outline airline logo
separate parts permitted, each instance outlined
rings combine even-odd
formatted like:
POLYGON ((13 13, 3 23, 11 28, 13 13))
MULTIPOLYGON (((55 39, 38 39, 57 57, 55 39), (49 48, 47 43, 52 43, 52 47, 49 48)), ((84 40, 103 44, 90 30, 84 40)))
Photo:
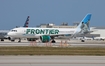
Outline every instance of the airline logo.
POLYGON ((25 23, 23 27, 28 27, 29 21, 29 16, 28 16, 25 23))
POLYGON ((59 32, 59 30, 57 29, 27 29, 26 32, 26 34, 49 34, 47 35, 52 34, 58 34, 59 32))

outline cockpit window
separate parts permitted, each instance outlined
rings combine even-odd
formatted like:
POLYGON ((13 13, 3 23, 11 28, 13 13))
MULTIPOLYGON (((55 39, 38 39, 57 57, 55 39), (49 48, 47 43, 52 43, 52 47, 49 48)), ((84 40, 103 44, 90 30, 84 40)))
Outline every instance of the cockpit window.
POLYGON ((17 30, 11 30, 11 32, 17 32, 17 30))

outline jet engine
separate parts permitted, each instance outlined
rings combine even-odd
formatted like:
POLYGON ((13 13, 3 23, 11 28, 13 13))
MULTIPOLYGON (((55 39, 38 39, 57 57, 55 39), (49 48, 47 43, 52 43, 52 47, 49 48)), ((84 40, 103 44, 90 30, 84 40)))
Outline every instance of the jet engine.
POLYGON ((43 43, 48 42, 52 39, 51 38, 50 36, 42 35, 44 36, 40 36, 40 38, 43 43))

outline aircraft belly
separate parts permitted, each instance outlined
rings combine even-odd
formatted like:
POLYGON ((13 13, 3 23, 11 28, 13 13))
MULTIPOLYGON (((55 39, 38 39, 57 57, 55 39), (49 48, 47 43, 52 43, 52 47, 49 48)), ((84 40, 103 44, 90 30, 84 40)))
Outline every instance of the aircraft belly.
POLYGON ((40 36, 39 35, 31 34, 22 34, 21 37, 24 38, 39 38, 40 36))

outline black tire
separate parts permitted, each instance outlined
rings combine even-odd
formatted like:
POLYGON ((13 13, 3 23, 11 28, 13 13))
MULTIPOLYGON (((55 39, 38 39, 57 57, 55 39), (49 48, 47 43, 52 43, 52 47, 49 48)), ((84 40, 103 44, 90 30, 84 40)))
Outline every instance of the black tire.
POLYGON ((4 41, 4 39, 1 39, 1 41, 4 41))
POLYGON ((85 42, 85 40, 81 40, 81 42, 85 42))
POLYGON ((11 40, 13 42, 16 40, 11 40))
POLYGON ((8 36, 8 40, 11 40, 10 36, 9 38, 8 36))
POLYGON ((17 41, 20 42, 22 41, 17 41))
POLYGON ((54 40, 52 40, 52 43, 56 43, 56 41, 54 40))

